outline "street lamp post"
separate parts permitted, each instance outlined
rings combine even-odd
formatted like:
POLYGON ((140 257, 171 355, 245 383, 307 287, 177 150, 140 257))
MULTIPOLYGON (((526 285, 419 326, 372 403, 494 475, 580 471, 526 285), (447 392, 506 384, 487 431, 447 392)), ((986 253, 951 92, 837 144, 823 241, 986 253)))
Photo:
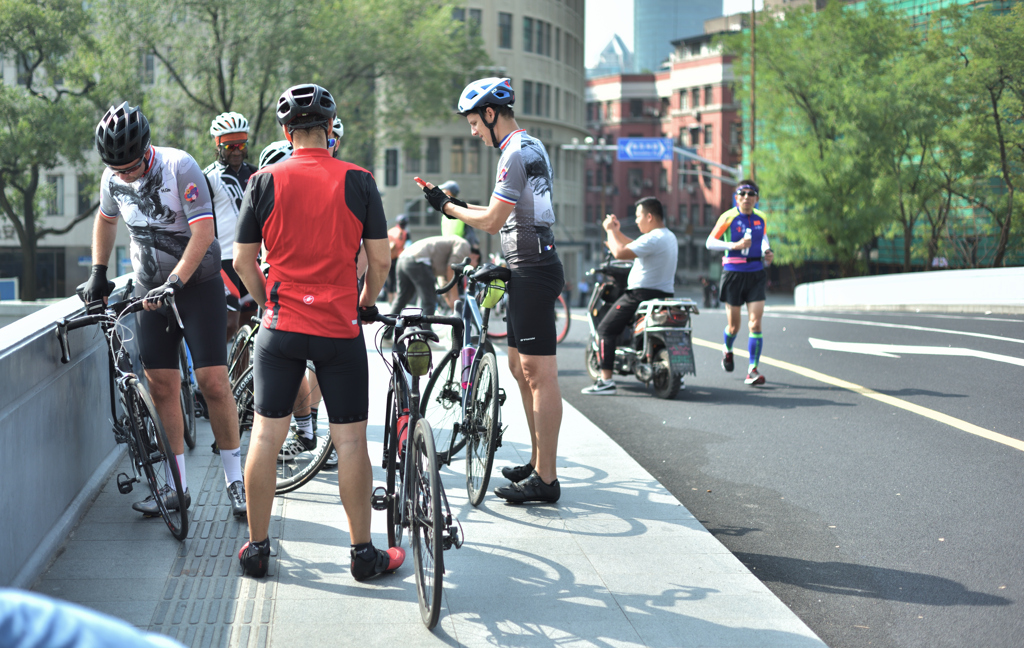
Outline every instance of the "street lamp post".
POLYGON ((755 105, 755 52, 756 30, 756 13, 754 4, 755 0, 751 0, 751 11, 750 15, 751 29, 751 51, 750 72, 751 76, 750 87, 751 91, 750 98, 750 111, 751 115, 750 126, 750 179, 755 180, 755 168, 754 157, 756 137, 755 134, 756 114, 755 105))

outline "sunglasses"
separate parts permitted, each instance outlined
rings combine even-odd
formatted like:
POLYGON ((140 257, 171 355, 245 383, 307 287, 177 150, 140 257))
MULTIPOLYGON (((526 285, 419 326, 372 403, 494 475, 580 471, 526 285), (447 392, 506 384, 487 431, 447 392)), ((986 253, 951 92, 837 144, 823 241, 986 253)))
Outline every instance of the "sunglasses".
POLYGON ((115 168, 108 165, 108 167, 114 174, 123 175, 129 175, 131 174, 141 167, 142 167, 145 162, 146 155, 144 154, 142 158, 140 158, 138 162, 130 167, 126 168, 115 168))
POLYGON ((220 145, 223 150, 227 151, 233 151, 235 150, 244 152, 247 148, 247 142, 242 142, 238 143, 225 143, 220 145))
POLYGON ((753 191, 738 191, 736 194, 737 196, 742 198, 745 197, 758 197, 758 193, 753 191))

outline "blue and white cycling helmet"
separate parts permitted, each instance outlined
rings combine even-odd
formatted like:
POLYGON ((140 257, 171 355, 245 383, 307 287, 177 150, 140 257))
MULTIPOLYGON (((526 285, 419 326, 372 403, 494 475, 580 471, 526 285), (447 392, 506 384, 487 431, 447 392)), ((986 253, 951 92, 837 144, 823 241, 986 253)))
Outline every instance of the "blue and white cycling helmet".
POLYGON ((496 108, 513 105, 515 101, 515 94, 509 78, 490 77, 471 82, 463 91, 458 104, 458 114, 465 116, 473 112, 478 113, 492 135, 492 144, 495 148, 500 150, 500 144, 493 129, 497 122, 497 114, 493 122, 487 122, 484 109, 489 106, 496 108))
POLYGON ((273 142, 263 149, 259 156, 258 167, 261 169, 267 166, 290 158, 293 152, 293 146, 287 139, 273 142))
POLYGON ((336 116, 334 119, 332 124, 334 137, 338 139, 342 138, 344 134, 344 128, 343 124, 340 119, 336 116))

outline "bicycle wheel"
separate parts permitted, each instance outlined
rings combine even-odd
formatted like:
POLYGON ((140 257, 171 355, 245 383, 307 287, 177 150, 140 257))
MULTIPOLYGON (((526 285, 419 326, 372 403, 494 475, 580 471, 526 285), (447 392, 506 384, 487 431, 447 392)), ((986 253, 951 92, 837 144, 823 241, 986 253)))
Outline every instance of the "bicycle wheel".
MULTIPOLYGON (((320 406, 320 394, 313 364, 307 360, 307 370, 296 400, 298 404, 308 406, 317 410, 313 423, 315 446, 310 450, 304 451, 285 461, 277 460, 277 478, 276 493, 280 495, 296 490, 313 479, 323 466, 333 448, 331 441, 326 408, 320 406)), ((238 412, 240 433, 251 430, 253 421, 253 367, 248 367, 236 383, 233 390, 238 412)), ((294 428, 289 435, 289 441, 294 434, 294 428)), ((243 454, 248 449, 243 446, 243 454)))
POLYGON ((164 505, 163 492, 169 489, 175 493, 179 503, 185 503, 185 495, 181 483, 177 462, 150 396, 143 386, 139 384, 137 379, 132 379, 129 383, 127 397, 131 403, 129 406, 132 411, 130 418, 134 438, 128 442, 137 444, 135 454, 138 471, 145 476, 149 488, 157 503, 161 515, 173 536, 182 541, 188 534, 188 514, 186 508, 180 507, 176 510, 170 510, 164 505))
POLYGON ((465 444, 465 438, 459 431, 463 420, 461 380, 461 364, 459 351, 452 349, 432 373, 422 395, 420 412, 431 424, 436 449, 438 453, 438 464, 448 464, 454 456, 465 444))
POLYGON ((388 543, 389 547, 401 546, 403 535, 403 529, 406 522, 405 515, 406 492, 403 486, 403 457, 399 452, 399 446, 396 425, 398 416, 394 387, 388 390, 385 429, 385 441, 387 445, 386 480, 386 491, 390 496, 386 508, 388 543))
POLYGON ((252 335, 253 330, 251 325, 245 324, 240 327, 233 338, 228 357, 229 380, 233 386, 244 372, 252 363, 252 345, 254 341, 250 339, 252 335))
POLYGON ((413 432, 411 446, 407 459, 410 463, 409 495, 411 514, 411 539, 419 604, 422 620, 428 629, 433 629, 439 620, 443 575, 443 534, 440 492, 441 487, 430 425, 425 418, 417 418, 413 432))
POLYGON ((492 308, 489 316, 487 336, 493 339, 504 339, 508 336, 506 319, 507 311, 508 297, 506 292, 496 306, 492 308))
POLYGON ((570 326, 571 318, 569 306, 564 297, 561 293, 557 299, 554 307, 556 334, 556 339, 557 343, 561 343, 567 336, 570 326))
POLYGON ((492 467, 500 424, 499 388, 496 357, 491 349, 481 349, 482 356, 476 367, 471 403, 468 409, 464 433, 467 438, 466 475, 466 484, 470 503, 474 506, 478 506, 485 495, 492 467))
POLYGON ((179 347, 180 391, 180 399, 184 424, 184 439, 188 449, 194 449, 196 444, 195 397, 195 393, 190 375, 186 347, 183 339, 179 347))

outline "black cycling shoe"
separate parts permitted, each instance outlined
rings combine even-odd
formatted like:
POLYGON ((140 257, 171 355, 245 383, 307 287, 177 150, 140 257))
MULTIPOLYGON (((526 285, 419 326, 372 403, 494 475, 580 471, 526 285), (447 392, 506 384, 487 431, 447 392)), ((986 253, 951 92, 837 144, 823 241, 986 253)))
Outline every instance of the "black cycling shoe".
POLYGON ((534 466, 528 463, 524 465, 503 467, 501 470, 501 474, 507 479, 513 482, 518 482, 530 476, 534 470, 534 466))
MULTIPOLYGON (((161 515, 160 509, 153 495, 150 495, 145 499, 132 504, 132 508, 147 517, 155 517, 161 515)), ((181 509, 178 499, 177 492, 168 484, 166 484, 158 491, 166 509, 170 511, 175 511, 181 509)), ((186 488, 184 492, 184 508, 187 509, 191 503, 190 491, 186 488)))
POLYGON ((528 478, 503 487, 494 488, 494 494, 510 503, 540 502, 555 503, 560 497, 560 485, 557 479, 550 484, 544 483, 537 472, 533 471, 528 478))
POLYGON ((259 543, 247 542, 240 550, 238 556, 242 568, 243 574, 247 574, 259 579, 266 575, 269 567, 270 553, 269 538, 259 543))
POLYGON ((390 573, 396 570, 403 564, 405 557, 405 551, 400 547, 394 547, 384 550, 371 547, 374 552, 369 559, 365 559, 356 552, 355 548, 350 549, 351 562, 349 567, 353 577, 358 581, 365 581, 381 574, 390 573))

